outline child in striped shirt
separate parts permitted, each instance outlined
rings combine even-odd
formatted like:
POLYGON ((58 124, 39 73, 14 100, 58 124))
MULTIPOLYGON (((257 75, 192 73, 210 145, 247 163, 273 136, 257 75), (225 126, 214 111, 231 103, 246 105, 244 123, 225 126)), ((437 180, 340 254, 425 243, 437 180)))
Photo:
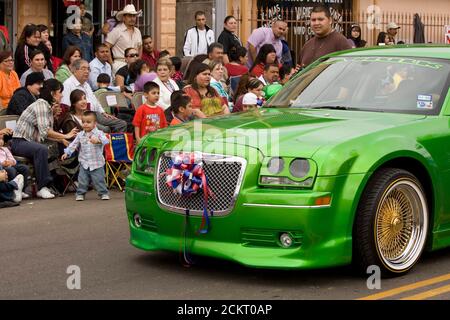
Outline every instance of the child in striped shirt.
POLYGON ((85 111, 82 117, 82 123, 83 131, 79 133, 73 142, 64 150, 63 161, 72 156, 78 149, 78 158, 80 165, 78 180, 78 186, 76 194, 76 201, 84 201, 89 185, 91 178, 95 188, 102 200, 110 200, 109 194, 105 180, 105 159, 103 155, 104 146, 109 144, 109 140, 104 133, 97 128, 97 117, 95 112, 89 111, 85 111))

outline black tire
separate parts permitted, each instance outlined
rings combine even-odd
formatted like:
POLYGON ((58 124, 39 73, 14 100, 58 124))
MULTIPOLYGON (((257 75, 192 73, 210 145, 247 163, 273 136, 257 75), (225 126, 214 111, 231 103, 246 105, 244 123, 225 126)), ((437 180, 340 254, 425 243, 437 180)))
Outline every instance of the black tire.
POLYGON ((391 277, 405 274, 417 263, 425 247, 428 228, 428 208, 425 193, 419 180, 411 173, 402 169, 390 168, 382 168, 372 176, 361 197, 356 214, 353 232, 353 261, 360 271, 366 275, 368 266, 379 266, 382 277, 391 277))

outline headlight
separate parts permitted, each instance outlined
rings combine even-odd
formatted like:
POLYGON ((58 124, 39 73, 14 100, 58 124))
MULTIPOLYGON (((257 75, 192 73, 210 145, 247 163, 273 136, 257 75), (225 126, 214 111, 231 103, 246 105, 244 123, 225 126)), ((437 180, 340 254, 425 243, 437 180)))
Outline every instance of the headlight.
POLYGON ((144 164, 147 158, 147 149, 145 146, 141 151, 138 158, 138 162, 140 165, 144 164))
POLYGON ((155 170, 155 162, 157 155, 157 149, 154 148, 149 151, 148 147, 143 147, 138 153, 138 154, 136 158, 136 170, 139 172, 147 174, 154 174, 155 170))
POLYGON ((269 158, 264 158, 259 175, 259 184, 264 186, 273 187, 295 187, 310 188, 313 186, 317 172, 317 166, 315 162, 309 159, 282 157, 273 157, 269 158))
POLYGON ((280 173, 284 170, 284 161, 282 158, 276 157, 278 158, 271 158, 269 161, 267 165, 267 169, 269 172, 270 173, 276 175, 280 173))
POLYGON ((291 162, 289 170, 291 175, 294 177, 299 178, 303 178, 309 174, 311 168, 310 167, 309 161, 305 159, 295 159, 295 160, 291 162))

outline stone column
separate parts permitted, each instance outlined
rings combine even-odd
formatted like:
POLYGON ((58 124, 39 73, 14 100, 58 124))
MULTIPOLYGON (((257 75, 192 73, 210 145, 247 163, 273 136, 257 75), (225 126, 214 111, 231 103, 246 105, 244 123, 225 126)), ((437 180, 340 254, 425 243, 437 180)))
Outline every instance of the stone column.
POLYGON ((175 55, 176 45, 176 0, 155 0, 155 11, 153 14, 155 21, 155 30, 154 34, 156 47, 160 50, 167 50, 172 54, 170 55, 175 55))

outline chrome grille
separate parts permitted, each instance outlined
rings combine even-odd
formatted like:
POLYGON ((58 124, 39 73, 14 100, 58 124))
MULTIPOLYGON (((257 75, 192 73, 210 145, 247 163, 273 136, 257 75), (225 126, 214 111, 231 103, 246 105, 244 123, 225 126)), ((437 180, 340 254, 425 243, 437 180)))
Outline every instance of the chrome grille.
MULTIPOLYGON (((223 216, 231 212, 234 206, 241 184, 246 165, 246 159, 229 156, 218 155, 202 154, 203 166, 208 182, 208 186, 212 191, 213 195, 209 197, 207 206, 208 212, 213 211, 214 216, 223 216)), ((193 215, 201 215, 203 212, 203 203, 204 199, 202 191, 188 197, 177 194, 166 184, 166 177, 165 172, 169 167, 172 156, 170 152, 166 152, 159 158, 158 168, 159 176, 157 182, 157 191, 159 204, 164 208, 174 212, 185 213, 187 209, 193 215)))

